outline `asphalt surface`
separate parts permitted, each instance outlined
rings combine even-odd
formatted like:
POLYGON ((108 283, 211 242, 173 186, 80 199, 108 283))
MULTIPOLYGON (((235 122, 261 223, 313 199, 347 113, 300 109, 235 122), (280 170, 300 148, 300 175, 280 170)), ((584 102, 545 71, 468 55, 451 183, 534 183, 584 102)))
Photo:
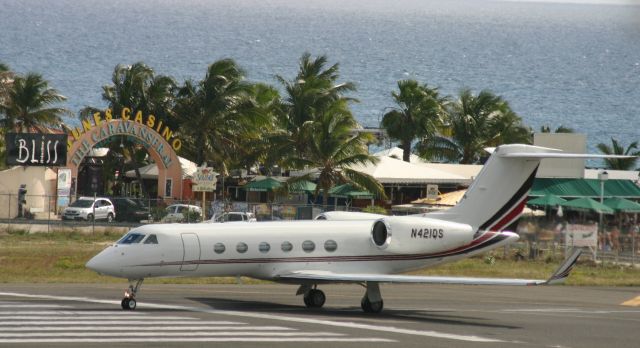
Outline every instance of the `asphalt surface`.
POLYGON ((197 347, 201 346, 268 347, 326 346, 337 347, 578 347, 638 347, 640 340, 640 288, 593 288, 560 286, 530 287, 448 286, 385 284, 381 287, 386 309, 381 314, 364 314, 359 307, 364 289, 357 285, 327 285, 320 287, 328 297, 323 309, 307 310, 295 293, 297 287, 286 285, 144 285, 138 295, 138 308, 134 311, 120 310, 120 300, 126 284, 0 284, 0 347, 110 347, 116 345, 120 347, 197 347))

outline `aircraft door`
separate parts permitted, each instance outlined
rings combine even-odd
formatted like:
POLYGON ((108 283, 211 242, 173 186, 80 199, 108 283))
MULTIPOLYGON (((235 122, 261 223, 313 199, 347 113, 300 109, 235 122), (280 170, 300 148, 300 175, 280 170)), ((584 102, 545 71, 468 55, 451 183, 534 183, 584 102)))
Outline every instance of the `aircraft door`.
POLYGON ((181 234, 183 246, 183 262, 181 266, 181 271, 195 271, 199 264, 196 262, 200 260, 200 245, 199 240, 197 235, 193 233, 183 233, 181 234), (191 262, 195 261, 195 263, 191 262))

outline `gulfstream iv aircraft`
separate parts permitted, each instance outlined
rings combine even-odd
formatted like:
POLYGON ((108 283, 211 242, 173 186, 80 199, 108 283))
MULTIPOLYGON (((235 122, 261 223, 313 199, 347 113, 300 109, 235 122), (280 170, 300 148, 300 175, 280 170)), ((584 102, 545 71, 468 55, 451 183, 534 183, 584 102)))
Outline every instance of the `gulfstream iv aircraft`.
POLYGON ((365 312, 379 312, 384 308, 379 283, 426 283, 504 285, 539 285, 563 282, 579 256, 579 252, 573 253, 548 280, 414 276, 398 274, 405 272, 463 259, 515 242, 519 235, 506 230, 520 217, 541 158, 575 158, 600 156, 565 154, 557 150, 526 145, 504 145, 496 148, 460 203, 447 211, 414 216, 378 216, 370 214, 324 215, 325 220, 280 222, 201 224, 151 224, 132 229, 121 239, 91 259, 86 266, 98 273, 128 279, 130 284, 121 303, 123 309, 135 309, 136 295, 144 278, 153 277, 244 276, 298 285, 297 295, 303 295, 305 306, 312 308, 323 307, 325 295, 317 286, 326 283, 360 283, 366 288, 360 305, 365 312))

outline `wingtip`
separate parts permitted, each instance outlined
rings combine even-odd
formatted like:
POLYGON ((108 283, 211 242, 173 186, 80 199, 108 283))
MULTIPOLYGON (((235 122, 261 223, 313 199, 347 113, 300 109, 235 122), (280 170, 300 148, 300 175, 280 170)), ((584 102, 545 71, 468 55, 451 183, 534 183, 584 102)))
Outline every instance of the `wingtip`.
POLYGON ((554 284, 560 284, 565 282, 576 263, 582 251, 581 249, 574 249, 571 255, 563 262, 552 276, 547 280, 545 284, 553 285, 554 284))

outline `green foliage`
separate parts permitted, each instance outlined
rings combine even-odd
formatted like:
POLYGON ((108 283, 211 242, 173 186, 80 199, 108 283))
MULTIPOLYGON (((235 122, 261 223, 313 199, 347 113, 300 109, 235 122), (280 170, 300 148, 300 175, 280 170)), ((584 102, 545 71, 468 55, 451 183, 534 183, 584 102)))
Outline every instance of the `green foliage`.
POLYGON ((361 211, 369 213, 386 215, 388 214, 388 211, 384 208, 379 206, 372 205, 368 206, 361 211))
MULTIPOLYGON (((611 146, 600 142, 597 147, 601 153, 608 155, 617 155, 640 156, 640 150, 638 150, 638 142, 633 142, 626 148, 615 139, 611 137, 611 146)), ((633 170, 637 161, 637 157, 633 157, 631 158, 608 158, 604 159, 607 166, 607 168, 617 170, 633 170)))
POLYGON ((437 88, 431 88, 426 85, 420 85, 416 80, 402 80, 398 82, 399 93, 393 92, 392 95, 398 107, 388 112, 383 116, 382 125, 386 130, 391 139, 399 141, 403 150, 403 160, 408 162, 410 157, 413 142, 417 139, 429 139, 436 135, 442 125, 445 114, 445 107, 448 101, 446 97, 440 97, 437 88))

